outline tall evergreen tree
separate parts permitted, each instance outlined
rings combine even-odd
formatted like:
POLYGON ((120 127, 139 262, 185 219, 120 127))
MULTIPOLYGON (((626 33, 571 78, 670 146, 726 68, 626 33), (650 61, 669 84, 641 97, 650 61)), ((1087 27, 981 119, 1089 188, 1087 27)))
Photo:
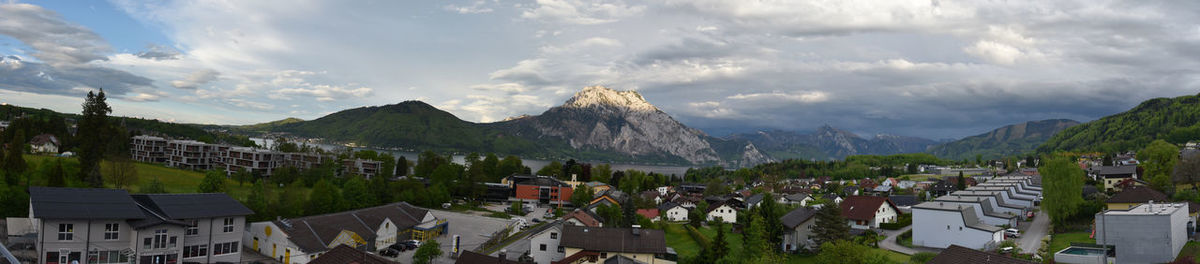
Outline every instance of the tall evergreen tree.
POLYGON ((815 222, 811 229, 813 241, 818 244, 822 244, 839 240, 845 240, 849 238, 849 227, 845 218, 841 214, 840 208, 836 203, 831 203, 821 207, 817 213, 815 222))
POLYGON ((965 190, 966 186, 966 182, 963 171, 959 171, 959 173, 958 177, 956 181, 956 189, 961 190, 965 190))
POLYGON ((409 173, 409 162, 405 156, 400 156, 399 159, 396 164, 396 176, 407 176, 409 173))
POLYGON ((106 150, 107 132, 110 126, 107 115, 113 111, 106 102, 106 96, 102 88, 98 93, 89 92, 83 104, 82 118, 78 124, 77 140, 80 144, 79 152, 80 168, 80 177, 91 186, 98 188, 103 187, 104 182, 100 170, 100 162, 106 150))
MULTIPOLYGON (((17 130, 9 145, 6 159, 3 164, 4 171, 10 176, 7 178, 15 178, 21 175, 26 171, 28 166, 23 157, 24 150, 25 148, 24 131, 20 130, 17 130)), ((9 182, 9 184, 16 184, 16 182, 9 182)))
POLYGON ((47 178, 47 186, 52 187, 66 187, 65 172, 63 169, 61 160, 56 158, 54 162, 55 163, 51 164, 46 176, 47 178))
POLYGON ((710 248, 711 254, 711 260, 716 260, 724 258, 729 252, 729 246, 726 240, 725 227, 724 223, 718 221, 715 226, 717 233, 712 243, 710 248))

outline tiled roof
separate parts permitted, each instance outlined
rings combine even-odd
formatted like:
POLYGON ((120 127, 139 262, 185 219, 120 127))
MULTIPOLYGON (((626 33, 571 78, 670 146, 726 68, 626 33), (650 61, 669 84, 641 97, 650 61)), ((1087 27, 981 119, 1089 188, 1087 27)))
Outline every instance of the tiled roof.
POLYGON ((1167 195, 1147 187, 1137 186, 1127 188, 1116 194, 1107 200, 1106 203, 1143 203, 1151 201, 1160 201, 1164 202, 1169 201, 1169 197, 1167 195))
POLYGON ((659 216, 660 212, 656 209, 637 209, 636 213, 648 219, 653 219, 659 216))
POLYGON ((46 219, 145 219, 144 213, 126 191, 118 189, 63 188, 43 187, 30 187, 30 197, 31 209, 35 217, 46 219))
POLYGON ((595 227, 600 226, 600 220, 596 217, 591 214, 590 211, 577 209, 566 215, 563 219, 565 220, 574 218, 586 226, 595 227))
MULTIPOLYGON (((398 264, 399 262, 392 261, 377 255, 355 249, 345 245, 339 245, 307 263, 314 264, 398 264)), ((462 257, 472 252, 466 251, 460 257, 460 262, 462 257)), ((484 263, 482 262, 465 262, 468 263, 484 263)), ((498 262, 490 262, 493 263, 500 263, 498 262)))
POLYGON ((982 264, 1031 264, 1036 262, 1025 261, 993 253, 980 251, 956 245, 951 245, 932 259, 925 263, 930 264, 959 264, 963 263, 982 264))
POLYGON ((560 246, 564 247, 603 252, 641 253, 660 254, 667 253, 664 233, 660 230, 647 229, 586 227, 568 225, 563 227, 563 234, 560 246))
POLYGON ((817 210, 812 208, 806 207, 799 207, 781 217, 781 223, 790 229, 798 226, 802 224, 812 218, 817 212, 817 210))
POLYGON ((850 220, 870 220, 874 218, 878 209, 886 203, 889 206, 893 207, 894 210, 898 210, 892 202, 885 197, 867 196, 851 196, 844 199, 840 204, 843 216, 850 220))

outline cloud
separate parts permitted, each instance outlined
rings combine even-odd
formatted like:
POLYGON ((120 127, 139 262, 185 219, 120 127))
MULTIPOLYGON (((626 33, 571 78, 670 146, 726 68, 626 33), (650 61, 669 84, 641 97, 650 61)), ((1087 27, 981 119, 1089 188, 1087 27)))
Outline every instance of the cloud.
POLYGON ((727 97, 727 99, 740 100, 781 100, 802 103, 816 103, 828 101, 829 97, 826 92, 818 91, 801 91, 787 92, 775 91, 768 93, 757 93, 745 94, 739 93, 735 95, 727 97))
POLYGON ((306 85, 302 88, 289 88, 279 89, 274 92, 283 95, 296 95, 313 97, 319 101, 331 101, 350 98, 361 98, 371 94, 373 89, 364 87, 352 88, 341 86, 323 85, 306 85))
POLYGON ((158 60, 170 60, 179 59, 182 54, 178 50, 168 47, 160 45, 150 45, 147 49, 134 55, 140 58, 158 60))
POLYGON ((494 11, 492 8, 486 6, 486 1, 476 1, 469 5, 465 6, 453 5, 453 4, 442 7, 446 10, 454 12, 461 14, 471 14, 490 13, 494 11))
POLYGON ((105 40, 87 28, 67 21, 55 12, 32 4, 9 3, 0 5, 0 34, 6 35, 18 40, 33 48, 35 52, 31 54, 36 58, 53 66, 61 66, 78 65, 97 60, 105 60, 105 54, 112 49, 105 40))
POLYGON ((184 79, 180 80, 172 81, 171 85, 176 88, 185 89, 194 89, 204 84, 214 81, 219 77, 220 73, 214 70, 206 69, 194 72, 184 79))
POLYGON ((522 18, 552 23, 572 24, 591 25, 609 23, 617 21, 621 18, 641 14, 647 7, 639 5, 629 5, 622 1, 563 0, 537 0, 535 6, 522 12, 522 18))

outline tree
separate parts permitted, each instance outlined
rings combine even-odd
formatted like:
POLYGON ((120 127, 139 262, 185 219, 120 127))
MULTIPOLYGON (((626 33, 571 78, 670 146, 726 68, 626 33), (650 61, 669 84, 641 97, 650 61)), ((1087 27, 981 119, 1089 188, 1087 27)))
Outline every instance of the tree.
MULTIPOLYGON (((297 179, 301 173, 295 166, 284 166, 273 170, 270 179, 271 182, 277 184, 289 185, 297 179)), ((255 180, 253 174, 246 171, 243 169, 240 168, 234 173, 233 177, 239 181, 239 185, 243 182, 249 181, 252 182, 255 180)))
POLYGON ((481 163, 482 170, 488 182, 493 182, 498 181, 505 176, 499 174, 499 164, 500 162, 498 156, 493 153, 487 153, 483 159, 481 163))
POLYGON ((281 217, 295 217, 304 215, 305 206, 309 203, 306 197, 302 194, 302 189, 295 185, 291 186, 288 186, 282 189, 277 198, 273 203, 274 213, 281 217))
POLYGON ((396 164, 396 175, 399 176, 407 176, 409 173, 409 163, 410 163, 405 156, 400 156, 399 159, 396 164))
POLYGON ((1174 186, 1171 180, 1171 171, 1178 161, 1179 149, 1174 145, 1165 141, 1160 139, 1152 142, 1136 154, 1144 170, 1146 178, 1154 188, 1169 195, 1174 193, 1174 186))
POLYGON ((826 242, 821 244, 821 252, 816 256, 817 263, 836 264, 881 264, 890 262, 887 257, 873 251, 869 248, 865 246, 847 241, 840 241, 826 242))
POLYGON ((719 179, 714 178, 709 180, 706 186, 704 193, 705 196, 716 196, 729 194, 731 192, 730 187, 719 179))
POLYGON ((774 247, 769 236, 770 236, 766 229, 767 225, 762 216, 757 214, 749 216, 751 225, 744 231, 745 240, 742 259, 747 260, 751 263, 778 263, 783 262, 781 258, 775 254, 774 247))
POLYGON ((523 172, 524 166, 519 158, 515 156, 509 155, 501 160, 497 169, 497 173, 500 178, 506 177, 523 172))
POLYGON ((708 249, 710 252, 709 256, 711 260, 716 260, 721 259, 728 255, 729 251, 729 246, 726 240, 725 229, 723 222, 718 222, 715 226, 717 233, 711 245, 708 249))
POLYGON ((272 207, 270 205, 270 200, 268 192, 269 190, 263 181, 256 181, 251 187, 250 193, 246 198, 245 205, 250 209, 256 213, 250 217, 258 218, 255 220, 271 220, 269 219, 264 219, 276 214, 269 211, 272 207))
POLYGON ((427 150, 418 155, 418 162, 414 169, 414 175, 418 177, 430 177, 434 170, 446 163, 451 163, 446 158, 432 151, 427 150))
POLYGON ((80 178, 84 179, 90 186, 97 188, 103 187, 103 179, 100 172, 100 162, 105 152, 107 143, 106 132, 109 128, 108 115, 112 110, 105 101, 107 96, 101 88, 98 94, 89 91, 83 105, 82 117, 77 125, 78 129, 77 135, 80 146, 78 154, 80 162, 80 178))
POLYGON ((563 172, 562 170, 563 166, 560 162, 556 161, 552 161, 547 165, 537 171, 537 175, 548 176, 559 177, 563 172))
POLYGON ((811 238, 817 243, 823 245, 828 242, 840 240, 845 240, 849 238, 849 227, 845 218, 841 214, 840 207, 835 203, 831 203, 820 208, 817 213, 815 222, 811 229, 812 234, 811 238))
POLYGON ((432 263, 432 260, 442 255, 443 253, 438 242, 435 240, 429 240, 417 248, 413 256, 412 263, 415 264, 427 264, 432 263))
POLYGON ((50 166, 46 174, 47 180, 47 186, 52 187, 66 187, 65 171, 64 171, 62 163, 60 159, 55 159, 54 163, 49 165, 50 166))
POLYGON ((138 180, 138 172, 133 161, 128 158, 120 156, 114 156, 108 161, 109 165, 105 170, 106 171, 105 175, 108 179, 108 181, 114 185, 114 187, 122 189, 134 185, 138 180))
POLYGON ((976 154, 975 158, 976 164, 976 165, 981 166, 983 165, 982 154, 976 154))
POLYGON ((1066 158, 1052 158, 1043 166, 1039 168, 1039 172, 1043 177, 1043 195, 1042 210, 1050 216, 1055 226, 1061 226, 1076 213, 1084 202, 1082 196, 1082 190, 1085 176, 1083 170, 1066 158))
POLYGON ((225 181, 226 177, 222 171, 216 170, 209 170, 205 172, 205 176, 202 181, 198 187, 198 192, 203 193, 214 193, 223 192, 226 190, 225 181))
POLYGON ((590 180, 606 183, 610 182, 612 179, 612 170, 610 164, 598 164, 600 165, 593 166, 591 174, 592 179, 590 180))
POLYGON ((603 218, 602 222, 606 223, 606 226, 621 227, 626 226, 621 222, 624 222, 623 214, 621 208, 617 206, 610 206, 606 204, 600 204, 596 209, 596 213, 599 217, 603 218))
POLYGON ((139 188, 139 192, 144 193, 151 194, 162 193, 166 193, 165 186, 159 179, 160 178, 156 177, 149 182, 139 188))
POLYGON ((590 187, 584 184, 580 184, 574 189, 570 199, 571 204, 577 207, 583 207, 590 203, 590 202, 594 196, 594 190, 590 187))
POLYGON ((519 215, 523 215, 525 214, 523 206, 523 202, 513 202, 511 205, 510 210, 510 214, 519 215))
POLYGON ((771 194, 767 193, 760 204, 752 210, 762 217, 765 224, 764 229, 769 242, 772 244, 781 244, 785 229, 781 219, 786 212, 784 210, 777 202, 771 194))
MULTIPOLYGON (((9 145, 6 159, 3 163, 4 170, 10 177, 8 178, 15 178, 15 176, 21 175, 26 171, 28 166, 23 157, 25 146, 24 131, 20 130, 17 130, 9 145)), ((17 183, 15 182, 9 182, 10 185, 17 183)))
POLYGON ((375 205, 377 201, 375 195, 371 193, 365 181, 361 177, 354 176, 345 182, 342 192, 342 200, 345 204, 344 208, 351 209, 356 209, 363 208, 375 205))
POLYGON ((1200 186, 1196 186, 1199 181, 1200 183, 1200 154, 1190 154, 1188 155, 1184 155, 1180 161, 1174 166, 1172 174, 1172 178, 1177 182, 1191 185, 1193 189, 1200 189, 1200 186))
POLYGON ((696 207, 688 211, 689 224, 693 226, 699 228, 706 219, 705 211, 707 210, 708 204, 706 201, 701 201, 695 205, 696 207))
POLYGON ((965 190, 966 186, 966 182, 964 174, 961 170, 959 173, 957 180, 956 178, 956 189, 959 190, 965 190))
POLYGON ((336 212, 341 209, 339 202, 341 197, 337 186, 325 180, 321 180, 315 184, 310 193, 308 201, 308 206, 306 211, 308 215, 315 215, 336 212))

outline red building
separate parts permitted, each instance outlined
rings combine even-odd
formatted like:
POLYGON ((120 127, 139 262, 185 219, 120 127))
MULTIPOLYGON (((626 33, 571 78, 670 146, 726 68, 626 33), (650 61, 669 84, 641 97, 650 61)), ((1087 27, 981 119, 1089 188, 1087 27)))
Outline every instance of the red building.
POLYGON ((567 184, 561 181, 548 176, 516 175, 512 175, 507 181, 513 190, 513 199, 521 201, 536 201, 542 204, 567 204, 574 190, 567 184))

